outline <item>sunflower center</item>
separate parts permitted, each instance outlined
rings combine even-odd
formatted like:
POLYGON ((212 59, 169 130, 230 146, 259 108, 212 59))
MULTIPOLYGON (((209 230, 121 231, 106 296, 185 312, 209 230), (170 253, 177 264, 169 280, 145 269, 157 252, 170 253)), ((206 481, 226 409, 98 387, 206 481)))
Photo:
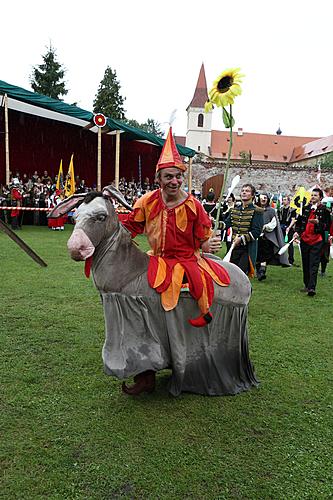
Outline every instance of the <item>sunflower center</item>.
POLYGON ((233 78, 230 76, 224 76, 224 77, 220 79, 217 85, 217 87, 220 93, 224 93, 227 92, 232 85, 233 83, 233 78))

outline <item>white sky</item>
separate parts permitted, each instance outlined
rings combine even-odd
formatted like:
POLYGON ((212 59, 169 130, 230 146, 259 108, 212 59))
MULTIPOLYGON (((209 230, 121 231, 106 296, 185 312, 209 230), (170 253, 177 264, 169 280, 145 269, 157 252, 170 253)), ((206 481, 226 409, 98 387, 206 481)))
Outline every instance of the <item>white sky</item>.
MULTIPOLYGON (((333 0, 236 0, 232 2, 224 0, 169 0, 165 2, 158 0, 88 0, 58 0, 54 2, 35 0, 2 3, 0 11, 0 80, 31 90, 29 80, 33 66, 40 64, 50 41, 56 50, 58 61, 66 67, 66 86, 70 90, 64 100, 70 103, 76 101, 80 107, 90 110, 100 82, 108 65, 116 72, 125 101, 126 116, 143 123, 149 117, 163 123, 168 120, 172 110, 177 109, 177 116, 173 126, 175 135, 185 135, 187 119, 186 108, 191 101, 202 61, 205 66, 208 89, 222 70, 231 67, 239 67, 246 76, 243 85, 243 93, 235 102, 233 109, 237 127, 242 127, 245 132, 275 133, 279 125, 284 135, 314 136, 333 135, 333 91, 332 34, 333 0)), ((213 128, 224 130, 220 111, 214 110, 213 128)))

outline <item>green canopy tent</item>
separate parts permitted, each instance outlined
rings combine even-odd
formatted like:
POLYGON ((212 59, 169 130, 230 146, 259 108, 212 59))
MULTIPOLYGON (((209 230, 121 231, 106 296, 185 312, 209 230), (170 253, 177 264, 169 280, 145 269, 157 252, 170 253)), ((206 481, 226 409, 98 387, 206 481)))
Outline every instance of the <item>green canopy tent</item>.
MULTIPOLYGON (((49 118, 66 122, 97 132, 97 128, 93 122, 94 114, 77 106, 68 104, 58 100, 17 87, 0 80, 0 95, 9 97, 9 108, 13 107, 15 109, 14 103, 23 103, 29 106, 28 114, 34 113, 38 114, 42 109, 51 112, 49 118)), ((148 144, 154 145, 160 149, 164 143, 164 139, 142 130, 131 126, 122 121, 113 119, 108 116, 105 127, 101 131, 106 134, 116 134, 118 140, 121 135, 126 141, 137 141, 148 144)), ((177 144, 177 149, 181 155, 189 157, 191 166, 191 160, 196 153, 194 150, 177 144)), ((9 161, 6 157, 6 182, 9 174, 9 161)), ((189 171, 189 190, 191 182, 191 171, 189 171)), ((119 144, 116 153, 119 158, 119 144)), ((24 113, 22 109, 15 107, 24 113)), ((1 99, 3 102, 7 99, 1 99)))

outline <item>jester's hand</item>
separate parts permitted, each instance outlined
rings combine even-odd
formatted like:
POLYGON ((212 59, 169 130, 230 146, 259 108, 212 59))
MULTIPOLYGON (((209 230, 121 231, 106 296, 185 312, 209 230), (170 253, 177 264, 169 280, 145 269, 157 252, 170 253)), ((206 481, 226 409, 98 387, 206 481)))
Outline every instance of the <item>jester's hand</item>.
POLYGON ((218 252, 221 248, 221 240, 220 236, 212 236, 211 238, 203 243, 201 247, 203 252, 208 253, 213 253, 218 252))

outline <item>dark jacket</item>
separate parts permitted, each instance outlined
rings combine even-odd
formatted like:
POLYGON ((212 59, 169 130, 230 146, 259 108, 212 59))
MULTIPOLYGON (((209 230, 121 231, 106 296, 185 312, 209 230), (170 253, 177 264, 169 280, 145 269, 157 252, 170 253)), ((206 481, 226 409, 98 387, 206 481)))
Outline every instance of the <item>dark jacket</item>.
POLYGON ((285 210, 286 210, 287 213, 286 219, 285 222, 286 226, 289 226, 291 222, 291 219, 296 218, 296 209, 293 208, 289 206, 287 209, 287 211, 284 206, 281 206, 281 207, 277 209, 277 215, 280 223, 282 226, 282 222, 283 214, 285 210))
MULTIPOLYGON (((330 214, 326 207, 320 203, 315 211, 315 217, 318 219, 319 223, 314 225, 314 234, 321 234, 321 235, 325 241, 325 232, 329 231, 330 225, 330 214)), ((312 203, 310 203, 303 208, 303 214, 297 217, 295 229, 297 233, 301 235, 305 231, 311 210, 312 203)))

